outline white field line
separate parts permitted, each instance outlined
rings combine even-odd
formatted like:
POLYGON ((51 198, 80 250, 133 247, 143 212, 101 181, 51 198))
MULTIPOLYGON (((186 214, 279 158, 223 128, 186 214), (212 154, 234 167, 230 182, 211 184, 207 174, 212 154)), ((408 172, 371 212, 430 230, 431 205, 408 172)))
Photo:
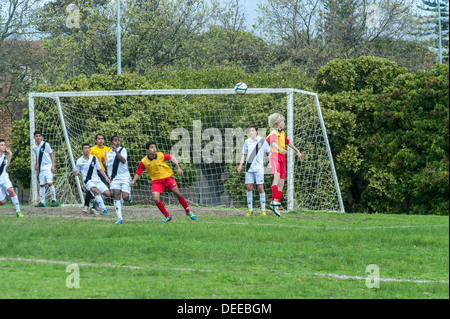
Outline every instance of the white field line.
MULTIPOLYGON (((0 257, 0 261, 14 261, 19 262, 42 263, 48 264, 69 265, 73 265, 93 267, 120 268, 125 268, 133 270, 155 269, 162 270, 184 271, 191 272, 214 272, 213 270, 197 269, 190 268, 168 267, 150 267, 127 265, 104 264, 90 263, 76 263, 63 261, 59 261, 39 259, 33 259, 17 257, 13 258, 7 257, 0 257)), ((365 280, 368 278, 366 277, 345 275, 329 273, 300 273, 300 275, 321 277, 338 279, 345 280, 351 279, 356 280, 365 280)), ((400 282, 423 283, 444 283, 448 284, 450 280, 437 280, 415 279, 387 278, 380 278, 380 282, 400 282)))

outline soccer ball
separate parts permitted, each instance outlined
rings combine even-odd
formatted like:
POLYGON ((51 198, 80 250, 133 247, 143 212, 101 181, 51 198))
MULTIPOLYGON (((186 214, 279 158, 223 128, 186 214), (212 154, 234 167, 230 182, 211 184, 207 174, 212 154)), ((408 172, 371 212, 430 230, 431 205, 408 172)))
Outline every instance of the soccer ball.
POLYGON ((236 94, 245 94, 247 90, 247 85, 245 83, 241 82, 240 82, 235 85, 235 90, 236 94))

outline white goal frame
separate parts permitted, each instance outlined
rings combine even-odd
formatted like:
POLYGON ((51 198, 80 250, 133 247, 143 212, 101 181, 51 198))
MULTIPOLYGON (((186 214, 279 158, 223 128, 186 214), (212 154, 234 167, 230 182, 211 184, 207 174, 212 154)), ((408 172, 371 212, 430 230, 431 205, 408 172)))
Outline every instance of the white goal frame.
MULTIPOLYGON (((166 90, 129 90, 107 91, 84 91, 33 93, 29 93, 29 118, 31 162, 31 178, 30 201, 33 204, 38 202, 37 174, 34 168, 36 160, 35 154, 32 150, 34 143, 33 133, 35 129, 34 98, 45 98, 54 99, 56 103, 68 152, 73 169, 75 169, 75 163, 68 135, 66 130, 64 116, 60 101, 60 97, 117 96, 161 95, 236 95, 235 89, 168 89, 166 90)), ((294 93, 298 93, 312 96, 314 99, 330 164, 336 192, 339 204, 340 212, 345 212, 337 176, 323 118, 317 93, 289 88, 249 88, 245 94, 287 94, 287 116, 286 118, 287 130, 286 134, 288 138, 293 140, 294 98, 294 93)), ((292 210, 294 205, 294 151, 288 147, 287 160, 287 211, 292 210)), ((77 187, 80 196, 81 204, 85 200, 80 181, 76 178, 77 187)))

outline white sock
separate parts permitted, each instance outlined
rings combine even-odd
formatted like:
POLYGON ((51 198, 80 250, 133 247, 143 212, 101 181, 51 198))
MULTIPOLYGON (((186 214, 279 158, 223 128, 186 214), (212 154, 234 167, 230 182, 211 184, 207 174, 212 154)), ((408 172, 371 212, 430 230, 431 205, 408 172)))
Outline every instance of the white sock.
POLYGON ((104 202, 101 195, 96 195, 95 198, 96 201, 99 205, 102 210, 106 210, 106 208, 104 204, 104 202))
POLYGON ((17 194, 16 196, 12 197, 11 198, 13 204, 14 204, 16 211, 17 212, 15 213, 20 212, 20 206, 17 194))
POLYGON ((40 199, 41 203, 45 204, 45 196, 46 190, 45 185, 43 188, 41 185, 40 190, 40 199))
POLYGON ((51 194, 51 196, 52 200, 55 201, 56 201, 56 192, 55 187, 53 184, 50 188, 49 186, 51 194))
POLYGON ((116 213, 119 221, 120 220, 122 219, 122 213, 121 208, 122 210, 121 200, 114 200, 114 204, 116 213))
POLYGON ((247 202, 249 211, 253 211, 253 192, 251 191, 247 191, 247 202))
POLYGON ((261 210, 264 211, 265 211, 265 205, 266 197, 265 193, 261 193, 259 194, 260 196, 261 210))

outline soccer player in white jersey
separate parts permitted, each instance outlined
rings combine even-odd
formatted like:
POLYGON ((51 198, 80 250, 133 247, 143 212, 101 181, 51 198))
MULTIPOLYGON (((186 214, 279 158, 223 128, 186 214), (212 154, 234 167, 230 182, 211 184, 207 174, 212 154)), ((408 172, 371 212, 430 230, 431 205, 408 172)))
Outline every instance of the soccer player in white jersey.
POLYGON ((131 181, 131 176, 128 169, 127 152, 126 148, 120 146, 120 140, 118 136, 111 136, 111 150, 106 154, 107 171, 111 180, 110 187, 113 193, 115 210, 118 218, 117 224, 123 224, 122 211, 122 205, 121 198, 125 201, 131 202, 132 200, 130 183, 131 181))
POLYGON ((20 210, 20 206, 18 198, 14 190, 14 188, 10 180, 7 170, 12 158, 12 153, 10 149, 6 147, 5 139, 0 139, 0 205, 6 205, 6 197, 7 193, 10 196, 11 200, 15 207, 17 217, 24 217, 20 210), (6 157, 5 150, 8 154, 8 157, 6 157))
POLYGON ((77 176, 81 173, 83 180, 84 185, 86 189, 91 191, 94 197, 94 199, 102 210, 104 215, 108 214, 107 210, 104 204, 102 196, 108 197, 110 196, 110 192, 107 186, 103 183, 99 177, 98 173, 102 174, 105 179, 108 183, 112 183, 111 182, 102 168, 98 160, 94 155, 90 155, 90 145, 87 143, 83 143, 82 148, 83 156, 77 160, 75 170, 73 171, 73 175, 77 176))
POLYGON ((55 158, 51 147, 48 142, 44 142, 42 132, 38 131, 34 132, 35 145, 33 146, 33 150, 36 156, 35 170, 39 172, 40 198, 40 203, 34 207, 45 207, 45 202, 46 184, 49 187, 51 195, 52 200, 51 207, 56 207, 56 192, 55 188, 53 184, 53 178, 55 170, 55 158))
POLYGON ((249 133, 250 137, 244 143, 240 164, 237 170, 240 173, 245 160, 246 161, 245 176, 245 182, 247 186, 247 199, 248 209, 247 216, 251 216, 253 213, 253 184, 256 183, 260 198, 261 210, 261 215, 265 216, 265 202, 264 179, 264 153, 270 153, 271 149, 266 140, 258 135, 258 125, 252 124, 249 128, 249 133))

